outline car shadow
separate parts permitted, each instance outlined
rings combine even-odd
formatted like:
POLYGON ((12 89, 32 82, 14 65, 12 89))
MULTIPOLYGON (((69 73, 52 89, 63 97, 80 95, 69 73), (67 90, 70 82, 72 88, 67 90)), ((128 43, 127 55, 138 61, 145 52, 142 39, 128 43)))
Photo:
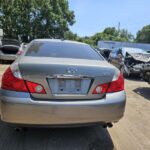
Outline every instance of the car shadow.
POLYGON ((115 149, 111 138, 107 129, 98 126, 92 127, 72 128, 59 128, 55 129, 53 128, 49 129, 35 128, 30 128, 26 131, 17 132, 15 131, 11 128, 7 126, 3 125, 0 124, 0 149, 5 150, 11 149, 12 150, 46 150, 50 149, 55 150, 111 150, 115 149))
POLYGON ((140 87, 133 90, 133 91, 138 94, 144 97, 145 99, 150 100, 150 87, 140 87))

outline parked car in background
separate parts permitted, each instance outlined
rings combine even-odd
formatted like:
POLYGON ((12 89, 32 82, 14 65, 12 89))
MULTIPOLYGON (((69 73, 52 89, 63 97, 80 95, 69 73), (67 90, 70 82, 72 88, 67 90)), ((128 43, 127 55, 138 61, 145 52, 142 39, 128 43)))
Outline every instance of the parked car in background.
POLYGON ((120 48, 116 48, 110 53, 109 57, 109 61, 118 68, 119 68, 125 77, 129 77, 131 74, 135 74, 140 75, 141 73, 141 71, 143 64, 146 64, 150 62, 150 54, 145 51, 141 49, 136 48, 122 47, 120 48))
POLYGON ((14 61, 17 57, 17 53, 19 49, 19 46, 11 45, 3 45, 5 46, 1 46, 0 49, 0 60, 2 64, 4 61, 14 61))
POLYGON ((13 61, 17 58, 17 54, 19 49, 19 42, 17 40, 9 39, 2 39, 2 45, 0 47, 0 62, 3 63, 5 61, 13 61))
POLYGON ((2 77, 1 92, 1 121, 18 126, 26 126, 30 125, 34 126, 39 125, 43 126, 74 125, 78 125, 100 124, 106 126, 111 126, 113 122, 117 122, 123 117, 125 106, 126 97, 124 89, 124 80, 122 75, 118 69, 106 61, 106 60, 87 44, 72 41, 62 40, 39 39, 31 42, 24 53, 6 70, 2 77))
POLYGON ((18 40, 14 39, 12 39, 2 38, 1 41, 2 45, 13 45, 20 46, 20 42, 18 40))

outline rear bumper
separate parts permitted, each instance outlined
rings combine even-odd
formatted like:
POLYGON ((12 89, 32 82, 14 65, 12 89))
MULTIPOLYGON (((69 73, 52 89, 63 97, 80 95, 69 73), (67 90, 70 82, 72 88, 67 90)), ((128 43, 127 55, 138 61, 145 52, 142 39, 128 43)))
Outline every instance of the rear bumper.
POLYGON ((25 93, 12 92, 3 90, 1 90, 2 94, 1 99, 1 118, 4 122, 13 124, 34 125, 66 125, 81 124, 100 123, 115 122, 122 118, 124 113, 126 97, 124 91, 108 94, 107 95, 105 99, 95 100, 79 101, 75 101, 71 100, 66 102, 38 101, 34 101, 31 99, 29 94, 25 93), (21 98, 21 95, 24 96, 24 98, 21 98))
POLYGON ((17 57, 17 55, 15 55, 3 54, 4 55, 0 55, 0 60, 9 60, 7 61, 12 60, 12 61, 15 60, 17 57))

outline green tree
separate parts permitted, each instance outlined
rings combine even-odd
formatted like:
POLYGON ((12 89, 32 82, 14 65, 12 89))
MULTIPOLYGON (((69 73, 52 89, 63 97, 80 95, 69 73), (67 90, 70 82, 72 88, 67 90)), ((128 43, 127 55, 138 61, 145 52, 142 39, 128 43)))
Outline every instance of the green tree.
POLYGON ((134 40, 134 36, 130 33, 129 33, 127 29, 123 29, 119 31, 120 40, 123 41, 132 42, 134 40))
POLYGON ((75 21, 74 19, 75 17, 73 11, 69 10, 68 1, 66 0, 0 0, 0 28, 2 28, 5 34, 5 37, 14 38, 18 37, 18 35, 22 36, 23 37, 29 37, 30 39, 37 38, 64 38, 64 33, 69 30, 69 25, 73 25, 75 21))
POLYGON ((106 28, 102 31, 104 32, 99 32, 97 33, 91 37, 93 41, 93 44, 96 45, 98 44, 96 43, 100 40, 105 40, 120 41, 129 42, 134 40, 134 36, 125 29, 118 30, 114 27, 109 27, 107 28, 106 28))
POLYGON ((126 30, 124 29, 122 29, 118 31, 116 28, 112 27, 107 27, 109 28, 106 28, 102 31, 104 32, 99 32, 95 34, 92 36, 79 37, 78 35, 73 33, 74 32, 69 31, 65 33, 65 39, 68 39, 77 41, 86 43, 91 45, 95 47, 96 47, 99 40, 105 40, 120 41, 133 41, 134 38, 133 35, 126 30))
POLYGON ((148 26, 145 26, 140 30, 137 32, 136 42, 146 43, 150 43, 150 25, 146 25, 148 26))
POLYGON ((117 31, 115 27, 107 27, 109 28, 105 28, 103 32, 105 34, 113 36, 119 36, 119 32, 118 29, 117 31))
POLYGON ((70 31, 66 31, 68 32, 65 32, 64 37, 64 39, 77 41, 79 37, 78 36, 78 35, 70 31))
POLYGON ((94 47, 96 46, 94 43, 93 39, 90 37, 86 37, 88 36, 82 38, 83 42, 88 44, 94 47))

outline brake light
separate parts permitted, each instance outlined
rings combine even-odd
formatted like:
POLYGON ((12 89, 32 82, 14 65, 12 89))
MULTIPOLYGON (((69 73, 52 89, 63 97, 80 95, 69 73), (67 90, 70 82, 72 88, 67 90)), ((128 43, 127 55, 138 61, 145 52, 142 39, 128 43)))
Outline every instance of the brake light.
POLYGON ((30 93, 36 93, 45 94, 46 93, 44 87, 42 85, 28 81, 26 81, 27 86, 30 93))
POLYGON ((2 77, 2 81, 1 88, 4 89, 8 90, 17 91, 28 92, 28 90, 25 84, 24 80, 20 79, 15 77, 12 72, 10 66, 5 72, 2 77))
POLYGON ((122 73, 120 73, 117 80, 111 82, 109 87, 107 91, 107 93, 118 92, 124 90, 124 79, 122 73))
POLYGON ((107 83, 96 86, 92 93, 93 94, 102 94, 109 93, 118 92, 124 90, 124 79, 122 74, 120 73, 117 79, 117 80, 110 82, 112 83, 107 83))
POLYGON ((44 87, 41 85, 37 83, 32 82, 23 80, 22 78, 19 78, 15 76, 14 75, 10 67, 5 71, 4 75, 3 73, 1 88, 4 89, 13 91, 24 92, 36 93, 40 94, 44 94, 46 93, 44 87))
POLYGON ((107 84, 104 84, 96 86, 97 87, 93 90, 92 94, 103 94, 107 92, 108 86, 110 84, 105 83, 107 84))

